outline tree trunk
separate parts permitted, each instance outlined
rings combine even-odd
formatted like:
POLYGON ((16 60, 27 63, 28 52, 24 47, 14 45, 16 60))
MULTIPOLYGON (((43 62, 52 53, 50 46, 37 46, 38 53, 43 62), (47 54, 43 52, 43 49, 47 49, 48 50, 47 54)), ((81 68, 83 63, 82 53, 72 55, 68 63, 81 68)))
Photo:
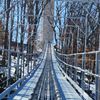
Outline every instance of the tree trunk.
MULTIPOLYGON (((7 9, 5 9, 8 10, 6 13, 6 24, 5 35, 4 48, 4 49, 8 49, 8 34, 9 36, 8 27, 9 21, 9 17, 10 9, 9 11, 8 9, 10 8, 10 4, 11 0, 7 0, 5 5, 7 5, 7 9)), ((5 66, 6 65, 7 53, 8 52, 4 51, 2 61, 2 65, 5 66)))

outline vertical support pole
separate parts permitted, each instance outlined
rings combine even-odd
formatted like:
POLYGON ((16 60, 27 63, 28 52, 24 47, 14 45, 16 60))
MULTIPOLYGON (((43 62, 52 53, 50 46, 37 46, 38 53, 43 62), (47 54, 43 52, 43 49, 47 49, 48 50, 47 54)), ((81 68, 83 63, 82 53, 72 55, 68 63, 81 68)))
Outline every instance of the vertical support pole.
MULTIPOLYGON (((64 63, 64 71, 66 74, 66 65, 64 63)), ((64 56, 64 61, 66 64, 66 56, 64 56)))
POLYGON ((30 64, 31 62, 30 67, 30 71, 32 71, 32 65, 33 55, 32 54, 33 50, 32 46, 33 47, 32 45, 34 45, 34 43, 32 43, 32 36, 31 38, 31 61, 30 64))
MULTIPOLYGON (((77 82, 77 71, 78 70, 74 69, 74 81, 77 82)), ((78 67, 77 66, 77 53, 74 57, 74 66, 78 67)))
MULTIPOLYGON (((72 73, 73 69, 72 66, 71 68, 70 66, 70 77, 73 78, 73 71, 72 73)), ((70 65, 74 64, 73 63, 73 59, 71 58, 73 58, 71 54, 70 56, 70 65)))
POLYGON ((34 58, 34 62, 33 65, 36 66, 36 58, 34 58))
MULTIPOLYGON (((96 77, 96 99, 94 100, 100 100, 100 78, 96 77)), ((96 74, 100 76, 100 52, 98 53, 96 53, 96 74)))
MULTIPOLYGON (((23 63, 23 53, 21 51, 21 65, 22 65, 21 69, 22 71, 23 63)), ((22 73, 21 72, 21 74, 22 74, 22 73)))
MULTIPOLYGON (((66 67, 66 72, 68 76, 68 65, 66 67)), ((68 57, 66 55, 66 63, 68 64, 68 57)))
POLYGON ((71 30, 72 38, 72 55, 74 52, 73 48, 74 44, 73 46, 74 41, 73 43, 74 40, 73 37, 74 39, 73 34, 71 30))
MULTIPOLYGON (((81 77, 80 75, 81 79, 81 88, 84 89, 84 79, 85 73, 83 72, 81 72, 81 77)), ((82 54, 82 69, 85 70, 85 60, 86 54, 82 54)))
POLYGON ((25 68, 24 63, 25 61, 24 56, 24 52, 22 55, 23 63, 22 68, 23 66, 22 73, 23 78, 24 76, 24 66, 25 68))
POLYGON ((27 66, 27 74, 29 74, 29 57, 30 57, 28 52, 27 57, 28 55, 27 66))
POLYGON ((32 70, 32 63, 33 57, 32 55, 31 64, 31 72, 32 70))
MULTIPOLYGON (((78 55, 76 54, 74 58, 74 64, 77 68, 78 64, 77 63, 78 55)), ((77 70, 75 68, 74 73, 74 81, 77 82, 77 70)), ((77 37, 77 52, 78 53, 78 44, 79 32, 79 26, 76 28, 78 28, 77 37)))
POLYGON ((10 52, 11 44, 11 39, 10 41, 11 37, 11 33, 9 33, 9 38, 8 42, 9 40, 8 51, 8 73, 7 78, 8 82, 7 80, 7 86, 9 86, 9 80, 11 76, 11 50, 10 52))
POLYGON ((32 69, 34 69, 34 59, 33 57, 32 64, 32 69))
POLYGON ((88 18, 87 20, 88 15, 87 13, 86 17, 86 21, 85 19, 86 27, 85 34, 85 45, 84 52, 86 52, 87 45, 86 44, 87 44, 87 40, 88 28, 88 18))
MULTIPOLYGON (((8 49, 8 69, 7 82, 7 86, 8 88, 10 84, 11 84, 9 80, 10 80, 11 76, 11 50, 10 52, 11 43, 10 38, 11 40, 11 33, 9 33, 8 42, 9 40, 8 49)), ((9 93, 7 96, 9 97, 9 93)))
POLYGON ((20 55, 18 51, 17 54, 17 60, 16 73, 16 80, 18 80, 19 76, 19 63, 20 55))
MULTIPOLYGON (((65 74, 67 70, 67 66, 65 65, 65 74)), ((65 57, 65 62, 66 64, 66 55, 65 57)))
MULTIPOLYGON (((85 22, 86 26, 85 30, 86 28, 85 33, 85 42, 84 53, 82 55, 82 67, 85 71, 85 66, 86 62, 85 64, 86 60, 85 62, 86 55, 85 52, 86 54, 87 42, 87 38, 88 26, 88 18, 87 20, 88 15, 87 13, 85 22)), ((86 73, 82 72, 81 77, 81 86, 84 90, 84 78, 85 74, 86 73)))
POLYGON ((78 44, 79 32, 79 26, 76 28, 78 28, 77 37, 77 54, 78 52, 78 44))
MULTIPOLYGON (((99 52, 100 50, 100 34, 99 35, 99 52)), ((99 33, 100 33, 100 29, 99 28, 99 33)))

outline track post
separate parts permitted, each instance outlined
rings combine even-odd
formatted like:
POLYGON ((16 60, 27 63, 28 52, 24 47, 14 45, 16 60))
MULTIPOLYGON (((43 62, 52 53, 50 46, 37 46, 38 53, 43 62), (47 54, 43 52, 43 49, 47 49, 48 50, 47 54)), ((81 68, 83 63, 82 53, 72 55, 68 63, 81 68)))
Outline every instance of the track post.
MULTIPOLYGON (((100 100, 100 78, 98 77, 96 77, 96 96, 95 100, 100 100)), ((99 75, 100 75, 100 52, 98 53, 96 53, 96 74, 99 75)))

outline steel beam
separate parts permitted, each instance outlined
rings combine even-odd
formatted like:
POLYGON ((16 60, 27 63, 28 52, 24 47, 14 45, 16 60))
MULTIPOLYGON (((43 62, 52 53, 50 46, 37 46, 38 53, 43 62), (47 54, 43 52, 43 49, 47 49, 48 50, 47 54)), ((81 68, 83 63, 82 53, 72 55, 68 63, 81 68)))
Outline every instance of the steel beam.
MULTIPOLYGON (((98 77, 96 77, 96 96, 95 100, 100 100, 100 78, 98 77)), ((100 75, 100 53, 96 53, 96 74, 100 75)))

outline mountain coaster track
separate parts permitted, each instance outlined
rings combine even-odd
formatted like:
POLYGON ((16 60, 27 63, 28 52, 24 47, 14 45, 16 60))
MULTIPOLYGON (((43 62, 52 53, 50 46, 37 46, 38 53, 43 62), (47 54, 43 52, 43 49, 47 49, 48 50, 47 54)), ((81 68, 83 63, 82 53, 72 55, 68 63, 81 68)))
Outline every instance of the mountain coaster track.
POLYGON ((43 72, 42 73, 42 74, 38 83, 33 94, 32 93, 32 97, 31 100, 56 100, 57 99, 56 96, 55 88, 53 76, 52 65, 52 60, 51 51, 51 47, 52 46, 48 45, 48 48, 46 61, 43 72))

